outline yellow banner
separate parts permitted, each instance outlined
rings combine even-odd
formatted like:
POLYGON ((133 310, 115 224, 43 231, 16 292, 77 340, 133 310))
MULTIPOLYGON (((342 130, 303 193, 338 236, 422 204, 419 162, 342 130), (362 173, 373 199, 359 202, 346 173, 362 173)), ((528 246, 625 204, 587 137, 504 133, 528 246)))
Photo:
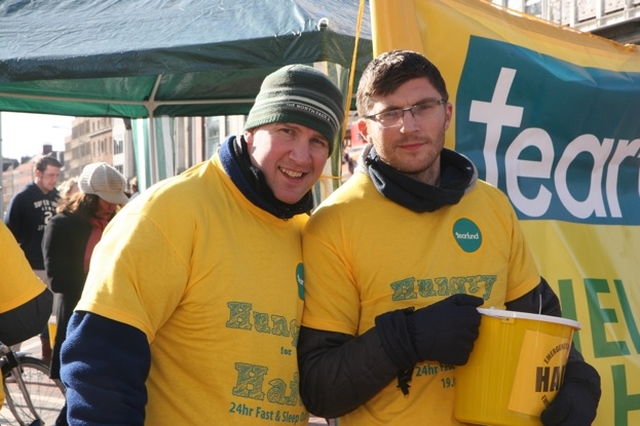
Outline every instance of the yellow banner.
POLYGON ((595 426, 640 425, 640 259, 640 55, 636 45, 625 46, 605 39, 562 27, 479 0, 371 0, 374 55, 397 48, 421 51, 434 62, 443 73, 454 108, 454 120, 447 136, 447 145, 472 158, 482 178, 503 190, 512 201, 542 274, 560 295, 564 316, 581 322, 582 330, 574 335, 574 343, 601 375, 603 391, 595 426))

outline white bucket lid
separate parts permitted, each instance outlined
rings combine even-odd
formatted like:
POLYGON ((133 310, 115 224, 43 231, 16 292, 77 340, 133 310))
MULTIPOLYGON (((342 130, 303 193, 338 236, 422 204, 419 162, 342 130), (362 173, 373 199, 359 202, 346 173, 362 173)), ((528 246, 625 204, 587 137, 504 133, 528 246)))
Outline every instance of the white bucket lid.
POLYGON ((577 321, 565 318, 553 316, 506 310, 494 308, 477 308, 478 312, 484 315, 501 318, 511 318, 532 320, 555 323, 571 327, 577 330, 581 330, 581 324, 577 321))

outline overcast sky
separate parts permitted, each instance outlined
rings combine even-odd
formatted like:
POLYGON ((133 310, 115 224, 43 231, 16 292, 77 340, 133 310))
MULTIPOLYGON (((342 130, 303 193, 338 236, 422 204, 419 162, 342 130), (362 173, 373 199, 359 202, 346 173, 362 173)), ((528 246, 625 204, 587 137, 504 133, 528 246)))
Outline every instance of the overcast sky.
POLYGON ((64 143, 65 137, 71 134, 71 127, 74 117, 53 115, 0 112, 0 124, 2 143, 1 157, 19 159, 24 156, 34 156, 41 153, 43 145, 50 143, 55 151, 64 151, 64 143))

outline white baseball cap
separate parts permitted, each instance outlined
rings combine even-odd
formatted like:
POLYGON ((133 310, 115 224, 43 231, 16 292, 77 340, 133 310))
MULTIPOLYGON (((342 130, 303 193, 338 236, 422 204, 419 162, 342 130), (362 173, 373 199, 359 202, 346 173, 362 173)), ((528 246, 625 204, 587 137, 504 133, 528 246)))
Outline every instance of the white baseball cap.
POLYGON ((126 180, 123 175, 111 166, 103 162, 92 163, 84 167, 78 181, 79 188, 83 193, 96 195, 108 203, 117 204, 126 204, 129 199, 125 192, 126 188, 126 180))

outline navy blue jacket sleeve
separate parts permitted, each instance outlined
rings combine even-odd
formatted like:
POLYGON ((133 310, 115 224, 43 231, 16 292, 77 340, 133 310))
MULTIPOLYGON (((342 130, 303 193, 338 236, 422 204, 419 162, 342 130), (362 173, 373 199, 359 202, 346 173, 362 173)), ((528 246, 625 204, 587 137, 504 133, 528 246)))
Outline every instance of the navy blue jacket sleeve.
POLYGON ((131 426, 144 424, 147 393, 145 384, 150 368, 150 348, 145 334, 136 328, 95 314, 84 312, 76 312, 72 316, 68 326, 67 335, 61 351, 61 379, 67 387, 67 416, 69 425, 86 426, 109 424, 115 426, 124 425, 131 426))

